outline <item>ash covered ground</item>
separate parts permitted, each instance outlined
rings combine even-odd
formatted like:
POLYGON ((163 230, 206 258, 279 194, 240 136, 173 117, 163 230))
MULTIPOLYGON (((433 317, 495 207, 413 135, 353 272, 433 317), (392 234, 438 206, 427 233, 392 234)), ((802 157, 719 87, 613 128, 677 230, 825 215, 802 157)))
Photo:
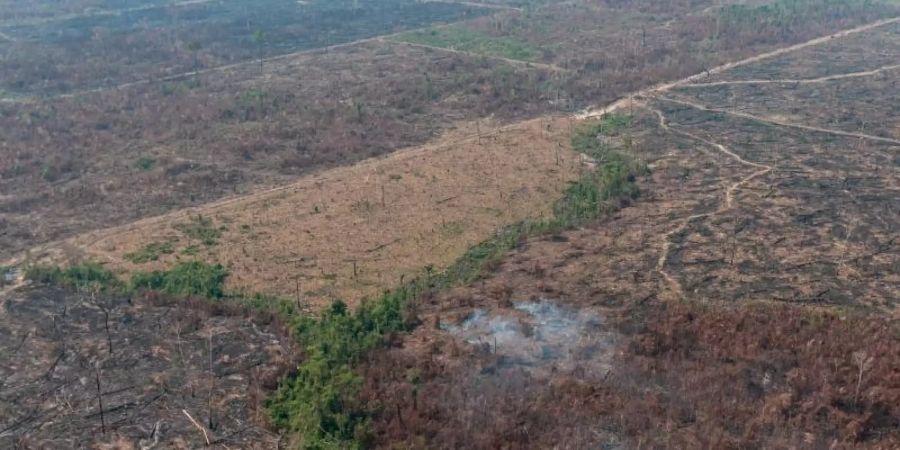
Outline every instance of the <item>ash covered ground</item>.
POLYGON ((208 441, 218 448, 273 448, 281 438, 266 431, 261 400, 291 364, 291 341, 274 321, 203 301, 173 300, 155 296, 137 298, 79 293, 42 286, 12 292, 0 307, 0 448, 199 448, 208 441))

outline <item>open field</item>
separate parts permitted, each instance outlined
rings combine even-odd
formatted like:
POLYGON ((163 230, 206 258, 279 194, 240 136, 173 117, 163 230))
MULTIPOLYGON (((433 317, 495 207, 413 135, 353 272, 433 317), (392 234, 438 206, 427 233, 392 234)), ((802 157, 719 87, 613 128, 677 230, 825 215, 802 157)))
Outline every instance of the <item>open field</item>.
POLYGON ((299 294, 319 308, 338 298, 352 303, 364 296, 371 297, 427 266, 445 268, 471 246, 488 237, 498 228, 524 219, 550 215, 552 205, 568 185, 587 165, 568 147, 571 121, 550 119, 527 122, 480 135, 476 123, 426 146, 400 151, 385 158, 327 171, 280 188, 142 221, 116 229, 82 235, 50 250, 63 250, 62 260, 92 260, 122 271, 162 269, 179 260, 198 258, 225 264, 233 271, 228 281, 232 290, 293 296, 299 294))
MULTIPOLYGON (((895 129, 896 114, 884 114, 881 98, 897 98, 896 72, 886 71, 856 78, 853 87, 791 103, 794 86, 768 83, 769 99, 779 97, 799 110, 795 116, 775 118, 750 96, 731 96, 714 111, 702 103, 735 86, 682 86, 655 90, 621 105, 637 115, 629 130, 638 155, 648 163, 653 174, 640 180, 642 200, 608 218, 576 230, 524 240, 496 270, 479 281, 428 299, 418 307, 422 325, 398 343, 373 355, 362 369, 367 382, 361 401, 378 414, 375 424, 378 446, 433 446, 443 448, 545 448, 551 444, 571 448, 636 446, 655 448, 787 448, 829 446, 840 448, 893 448, 900 444, 897 373, 900 368, 900 342, 897 326, 900 273, 898 153, 900 146, 877 131, 895 129), (841 110, 844 100, 853 102, 852 119, 838 124, 820 115, 841 110), (560 339, 564 332, 577 333, 578 338, 560 339)), ((781 76, 794 80, 809 74, 811 48, 777 57, 798 70, 783 70, 781 76)), ((874 55, 867 67, 879 67, 881 28, 851 38, 874 55)), ((721 74, 721 79, 738 80, 772 62, 765 59, 721 74)), ((868 60, 860 54, 833 54, 833 61, 868 60)))
POLYGON ((197 448, 205 445, 204 433, 220 448, 273 448, 281 438, 267 431, 262 401, 282 373, 293 364, 296 352, 291 340, 276 324, 219 306, 152 296, 131 298, 103 294, 96 296, 51 288, 35 288, 16 292, 12 297, 0 300, 0 444, 4 448, 77 448, 91 442, 98 448, 197 448), (204 428, 204 432, 191 422, 191 418, 204 428))

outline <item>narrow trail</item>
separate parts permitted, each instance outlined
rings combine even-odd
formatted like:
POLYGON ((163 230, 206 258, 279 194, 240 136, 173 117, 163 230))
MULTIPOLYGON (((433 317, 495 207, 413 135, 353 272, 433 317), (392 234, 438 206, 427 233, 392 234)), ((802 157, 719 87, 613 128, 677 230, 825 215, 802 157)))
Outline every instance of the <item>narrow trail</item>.
POLYGON ((611 104, 599 109, 589 109, 577 115, 578 119, 585 119, 596 118, 624 107, 636 97, 646 97, 665 92, 684 85, 691 84, 729 70, 817 45, 836 39, 867 31, 891 24, 900 23, 900 17, 885 19, 827 35, 801 43, 781 48, 740 60, 724 64, 708 70, 676 81, 659 84, 630 94, 611 104))
MULTIPOLYGON (((724 64, 709 70, 672 82, 664 83, 636 92, 600 109, 589 109, 577 115, 578 120, 596 118, 628 106, 641 104, 634 99, 660 97, 664 93, 678 87, 691 85, 701 80, 732 69, 818 45, 832 40, 867 31, 883 26, 900 22, 900 16, 878 21, 828 35, 740 60, 724 64)), ((670 127, 661 111, 644 106, 655 113, 659 119, 661 128, 703 143, 712 147, 742 164, 760 169, 730 185, 726 190, 724 205, 715 211, 692 215, 683 220, 679 226, 664 235, 660 256, 657 261, 657 271, 670 286, 679 298, 685 299, 684 288, 678 280, 666 271, 665 267, 673 246, 671 238, 685 229, 694 221, 720 214, 729 210, 734 206, 734 193, 747 183, 774 170, 771 166, 745 160, 721 144, 710 141, 682 130, 677 130, 670 127)), ((900 141, 857 133, 843 132, 768 120, 741 113, 734 113, 745 118, 774 123, 778 125, 855 137, 866 138, 900 144, 900 141)), ((872 74, 864 73, 864 75, 846 74, 842 78, 852 78, 852 76, 867 76, 872 74)), ((878 70, 878 72, 892 70, 892 65, 878 70)), ((701 105, 689 105, 706 109, 701 105)))
POLYGON ((541 63, 483 54, 449 48, 409 42, 396 39, 383 39, 384 42, 439 51, 449 53, 461 55, 474 58, 484 58, 504 62, 516 66, 526 68, 537 68, 555 72, 568 73, 571 71, 552 64, 541 63))
POLYGON ((425 3, 437 3, 452 4, 490 9, 500 10, 521 12, 522 8, 499 4, 489 3, 483 3, 468 1, 442 0, 425 0, 425 3))
POLYGON ((56 100, 73 98, 112 91, 128 89, 134 87, 163 82, 177 81, 198 76, 251 66, 275 62, 300 56, 330 51, 379 41, 389 36, 377 36, 369 38, 323 47, 319 47, 265 58, 261 58, 185 72, 149 79, 143 79, 119 84, 112 86, 107 86, 76 91, 43 97, 35 98, 27 98, 20 100, 10 99, 10 102, 21 103, 31 103, 37 100, 56 100))
POLYGON ((760 169, 730 185, 725 192, 724 205, 712 212, 690 215, 677 227, 664 235, 662 248, 657 263, 656 271, 665 279, 680 298, 685 298, 684 288, 679 281, 665 270, 666 265, 673 246, 671 238, 684 230, 694 221, 719 215, 732 209, 734 205, 734 193, 744 185, 752 180, 775 170, 773 166, 767 165, 746 160, 723 145, 706 139, 683 130, 672 128, 669 124, 664 114, 659 110, 642 103, 635 105, 652 111, 658 117, 660 128, 668 132, 674 133, 705 144, 714 148, 743 165, 760 169))
POLYGON ((109 86, 78 90, 70 92, 39 97, 16 97, 0 99, 0 102, 20 104, 32 103, 40 101, 67 99, 113 91, 162 82, 176 81, 194 77, 280 61, 302 56, 328 52, 339 49, 372 43, 384 43, 389 42, 395 44, 404 42, 391 39, 406 33, 449 27, 469 20, 465 19, 460 21, 411 29, 385 35, 381 35, 332 45, 301 50, 294 52, 211 67, 153 78, 142 79, 109 86))
POLYGON ((12 43, 16 42, 16 39, 10 36, 2 31, 0 31, 0 40, 4 40, 12 43))
POLYGON ((18 20, 8 20, 0 23, 0 27, 9 27, 30 26, 46 24, 70 20, 94 17, 114 16, 124 14, 158 9, 173 8, 211 3, 218 0, 188 0, 184 1, 170 3, 139 6, 128 8, 109 10, 99 10, 81 13, 72 13, 49 17, 18 20))
POLYGON ((873 76, 888 71, 900 69, 900 64, 895 64, 871 70, 844 74, 833 75, 816 78, 806 79, 785 79, 765 80, 761 79, 724 81, 687 84, 679 87, 684 89, 689 88, 701 88, 721 86, 736 85, 778 84, 791 84, 798 85, 822 83, 831 81, 862 77, 866 77, 873 76))
POLYGON ((860 133, 843 131, 787 122, 771 118, 762 117, 737 111, 715 108, 711 108, 701 104, 687 100, 657 95, 656 99, 690 107, 698 110, 724 114, 736 117, 759 122, 788 128, 792 128, 841 136, 872 140, 891 144, 900 145, 900 140, 860 133))

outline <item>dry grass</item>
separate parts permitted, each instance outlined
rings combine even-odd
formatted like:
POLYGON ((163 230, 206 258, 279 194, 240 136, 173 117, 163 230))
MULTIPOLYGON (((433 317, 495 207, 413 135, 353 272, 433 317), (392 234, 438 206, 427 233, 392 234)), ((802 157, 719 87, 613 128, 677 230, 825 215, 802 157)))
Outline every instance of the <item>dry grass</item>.
POLYGON ((226 264, 233 272, 228 284, 232 290, 294 296, 298 287, 309 302, 320 305, 335 297, 352 302, 377 293, 428 266, 443 268, 504 224, 549 214, 552 204, 581 169, 583 163, 569 147, 570 119, 544 119, 525 122, 478 137, 478 129, 487 129, 490 124, 472 124, 452 132, 434 144, 401 151, 390 156, 309 176, 285 187, 141 221, 128 226, 86 234, 50 247, 46 253, 61 261, 83 258, 107 263, 123 272, 164 268, 175 260, 195 257, 183 254, 186 248, 195 248, 197 258, 226 264), (208 227, 222 230, 214 245, 205 245, 176 225, 197 221, 198 215, 210 222, 208 227), (159 255, 159 260, 141 264, 129 263, 126 257, 150 244, 173 241, 174 253, 159 255))

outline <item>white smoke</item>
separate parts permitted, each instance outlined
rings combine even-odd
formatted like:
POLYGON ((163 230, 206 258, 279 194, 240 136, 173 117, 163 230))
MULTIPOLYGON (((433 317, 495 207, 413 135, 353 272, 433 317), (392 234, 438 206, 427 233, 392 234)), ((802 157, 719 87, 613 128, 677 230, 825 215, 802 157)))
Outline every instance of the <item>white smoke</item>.
POLYGON ((605 330, 603 319, 595 310, 570 308, 547 298, 537 301, 515 302, 512 309, 506 309, 489 312, 483 309, 476 309, 459 324, 441 323, 441 328, 470 344, 485 346, 503 358, 504 365, 524 368, 536 375, 552 372, 577 372, 581 376, 587 378, 603 377, 608 371, 612 354, 612 334, 605 330))

